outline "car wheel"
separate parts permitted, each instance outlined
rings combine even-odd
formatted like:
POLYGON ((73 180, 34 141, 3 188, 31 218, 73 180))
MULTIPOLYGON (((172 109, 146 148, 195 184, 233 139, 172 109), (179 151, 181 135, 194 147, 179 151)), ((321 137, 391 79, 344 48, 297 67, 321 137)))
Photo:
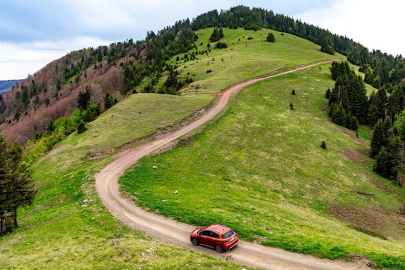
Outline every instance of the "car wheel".
POLYGON ((220 245, 216 245, 215 248, 215 249, 218 253, 222 253, 223 251, 222 247, 220 245))
POLYGON ((196 238, 192 238, 191 241, 194 246, 198 246, 199 244, 196 238))

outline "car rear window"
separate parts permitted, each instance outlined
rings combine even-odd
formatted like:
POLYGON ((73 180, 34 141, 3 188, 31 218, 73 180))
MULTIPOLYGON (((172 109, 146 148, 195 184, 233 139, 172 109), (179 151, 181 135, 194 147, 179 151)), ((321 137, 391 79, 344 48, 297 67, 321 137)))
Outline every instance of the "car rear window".
POLYGON ((224 240, 225 239, 228 238, 234 234, 234 232, 235 231, 231 230, 229 231, 222 236, 224 240))

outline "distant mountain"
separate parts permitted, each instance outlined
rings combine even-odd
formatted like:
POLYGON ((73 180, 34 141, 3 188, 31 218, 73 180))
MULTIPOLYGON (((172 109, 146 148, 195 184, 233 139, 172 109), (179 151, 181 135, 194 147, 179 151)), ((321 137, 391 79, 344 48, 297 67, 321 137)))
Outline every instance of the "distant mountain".
POLYGON ((0 80, 0 94, 4 94, 5 93, 9 90, 15 85, 21 81, 22 80, 3 80, 5 81, 0 80))

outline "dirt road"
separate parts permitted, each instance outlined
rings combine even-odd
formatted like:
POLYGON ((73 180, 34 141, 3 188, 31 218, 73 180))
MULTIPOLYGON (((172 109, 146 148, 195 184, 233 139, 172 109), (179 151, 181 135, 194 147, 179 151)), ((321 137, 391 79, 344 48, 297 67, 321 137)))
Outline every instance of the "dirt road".
POLYGON ((231 252, 220 254, 213 250, 201 247, 194 247, 189 240, 189 234, 195 227, 190 225, 178 222, 143 210, 132 201, 122 196, 119 191, 118 179, 128 167, 135 163, 141 158, 166 146, 174 140, 192 131, 201 125, 212 119, 223 110, 231 97, 236 94, 245 87, 260 81, 283 75, 312 67, 321 63, 317 63, 274 75, 269 76, 257 79, 253 79, 233 86, 222 93, 218 100, 217 104, 213 107, 204 115, 196 121, 174 132, 164 135, 159 139, 149 143, 126 151, 118 155, 117 159, 104 168, 95 176, 96 180, 96 188, 100 198, 106 207, 115 217, 130 227, 142 230, 163 242, 175 244, 217 257, 224 258, 230 256, 233 261, 247 266, 268 269, 323 269, 334 269, 338 270, 349 269, 368 269, 360 263, 355 264, 339 261, 334 261, 316 258, 311 256, 293 253, 279 249, 266 247, 253 243, 242 241, 231 252))

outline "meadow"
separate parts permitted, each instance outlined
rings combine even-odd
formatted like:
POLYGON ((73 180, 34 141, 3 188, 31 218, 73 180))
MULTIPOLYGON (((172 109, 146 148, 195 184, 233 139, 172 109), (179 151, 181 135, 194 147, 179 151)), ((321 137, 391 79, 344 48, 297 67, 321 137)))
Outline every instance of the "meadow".
POLYGON ((382 267, 403 268, 405 232, 399 222, 405 222, 404 217, 396 214, 404 203, 404 190, 379 177, 372 172, 372 162, 368 157, 368 142, 363 138, 357 138, 353 132, 334 125, 327 117, 325 90, 334 87, 327 64, 261 82, 247 88, 237 96, 235 104, 219 119, 193 138, 192 142, 157 156, 144 158, 130 169, 120 181, 125 191, 136 195, 136 203, 146 209, 198 226, 213 223, 225 224, 235 229, 242 238, 271 246, 332 259, 350 257, 350 254, 362 254, 382 267), (322 141, 326 143, 327 149, 320 148, 322 141), (295 110, 289 109, 292 101, 295 110), (159 170, 153 170, 152 166, 157 166, 159 170), (290 94, 294 88, 296 95, 290 94))
MULTIPOLYGON (((229 45, 228 49, 219 50, 213 49, 209 56, 200 56, 201 60, 182 63, 179 69, 183 77, 192 76, 194 81, 189 87, 182 90, 180 96, 149 94, 138 94, 130 96, 103 114, 88 126, 88 130, 82 134, 73 133, 62 141, 48 154, 32 166, 33 174, 38 190, 38 195, 32 206, 20 211, 21 226, 12 233, 0 238, 0 269, 42 269, 46 268, 75 269, 107 268, 112 269, 154 268, 171 269, 240 269, 240 266, 176 246, 161 244, 139 231, 133 231, 116 221, 99 200, 94 185, 94 174, 115 159, 113 155, 124 149, 153 140, 155 131, 164 132, 164 128, 181 122, 189 115, 216 100, 214 94, 239 81, 298 66, 331 59, 345 59, 339 55, 330 56, 319 51, 319 46, 293 36, 276 32, 276 44, 269 44, 265 39, 269 30, 251 31, 225 29, 225 41, 229 45), (212 73, 206 73, 207 69, 211 69, 212 73), (254 39, 246 40, 250 35, 254 39)), ((277 155, 290 140, 282 132, 280 136, 270 136, 269 141, 278 138, 279 145, 269 154, 266 149, 256 152, 257 157, 252 160, 242 150, 246 147, 239 141, 235 141, 235 149, 232 155, 223 150, 228 159, 226 164, 214 163, 217 159, 209 160, 214 145, 205 142, 198 151, 200 159, 204 160, 204 171, 196 167, 190 173, 190 178, 199 176, 197 183, 208 180, 206 187, 208 191, 226 190, 233 196, 209 197, 200 202, 204 203, 212 198, 217 200, 215 207, 204 209, 200 204, 195 219, 183 220, 193 224, 209 223, 215 217, 224 217, 224 224, 228 217, 226 213, 232 213, 235 217, 252 215, 271 209, 275 229, 290 231, 280 220, 290 220, 291 213, 288 209, 292 206, 302 212, 296 218, 310 214, 317 218, 324 216, 326 221, 339 225, 342 230, 347 227, 338 222, 332 222, 330 217, 323 211, 322 204, 313 199, 313 204, 321 210, 299 206, 296 202, 307 201, 284 187, 289 185, 287 180, 267 182, 267 176, 248 173, 268 158, 283 160, 277 155), (252 164, 252 168, 245 172, 227 164, 252 164), (250 184, 245 187, 237 182, 245 182, 245 175, 254 188, 250 194, 250 184), (287 204, 288 195, 299 200, 287 204), (239 213, 232 208, 236 203, 243 210, 239 213), (273 187, 275 193, 268 191, 264 182, 273 187), (260 195, 274 199, 262 202, 260 195), (219 165, 224 173, 215 171, 219 165), (201 222, 207 215, 212 217, 201 222)), ((225 136, 229 131, 239 135, 244 126, 252 125, 249 130, 260 132, 252 137, 248 132, 236 139, 250 141, 250 147, 259 140, 251 140, 262 132, 248 113, 240 113, 237 126, 228 117, 238 111, 241 99, 250 98, 249 90, 239 95, 237 105, 229 110, 226 115, 195 138, 196 141, 212 133, 223 124, 224 130, 215 135, 223 138, 224 143, 236 138, 225 136)), ((321 98, 314 94, 306 87, 320 80, 322 93, 333 84, 329 78, 327 66, 322 66, 322 70, 316 69, 314 76, 299 82, 308 94, 304 99, 297 86, 297 97, 293 101, 298 113, 301 105, 306 110, 317 113, 318 118, 328 121, 319 107, 312 107, 311 102, 320 102, 321 98)), ((251 99, 259 118, 264 116, 263 109, 270 115, 268 105, 279 105, 288 109, 289 103, 284 104, 269 92, 266 99, 258 94, 251 99)), ((171 179, 192 167, 198 160, 191 158, 192 163, 182 163, 182 167, 173 167, 171 172, 162 161, 161 177, 171 179)), ((271 241, 271 237, 263 232, 263 236, 240 228, 238 224, 229 223, 241 232, 244 239, 271 241)), ((205 50, 212 29, 199 31, 198 50, 205 50)), ((277 166, 266 161, 265 168, 272 168, 266 173, 283 178, 277 166)), ((273 121, 282 123, 291 112, 287 110, 272 116, 273 121)), ((275 80, 279 82, 292 81, 296 73, 275 80)), ((297 158, 297 168, 303 171, 301 175, 310 174, 297 158)), ((189 192, 190 203, 195 204, 198 197, 189 192)), ((176 149, 160 157, 169 157, 181 151, 176 149)), ((152 183, 141 182, 143 191, 151 187, 152 183)), ((144 205, 152 198, 142 197, 139 204, 144 205)), ((258 90, 270 82, 265 82, 251 88, 258 90)), ((169 185, 168 180, 157 178, 160 184, 169 185)), ((340 133, 340 129, 329 124, 328 128, 340 133)), ((312 227, 303 227, 302 234, 309 232, 312 227)), ((329 147, 333 147, 332 139, 325 138, 329 147)), ((311 196, 312 189, 308 188, 303 195, 311 196)), ((181 197, 188 193, 179 186, 181 197)), ((182 213, 184 205, 179 205, 176 211, 182 213)), ((183 158, 190 152, 185 152, 178 161, 185 162, 183 158)), ((246 227, 256 228, 246 220, 246 227)), ((152 203, 160 206, 160 200, 152 203)), ((302 122, 293 122, 296 127, 302 122)), ((162 214, 171 215, 171 213, 162 211, 162 214)), ((262 221, 259 214, 258 218, 255 222, 262 221)), ((308 245, 314 243, 308 238, 308 245)), ((272 131, 269 123, 267 131, 272 131)), ((367 237, 359 233, 355 236, 367 237)), ((176 56, 170 61, 175 63, 176 56)), ((354 142, 346 138, 345 142, 354 142)), ((158 177, 153 173, 149 177, 158 177)), ((334 136, 330 130, 329 136, 334 136)), ((185 197, 180 202, 185 203, 185 197)))

